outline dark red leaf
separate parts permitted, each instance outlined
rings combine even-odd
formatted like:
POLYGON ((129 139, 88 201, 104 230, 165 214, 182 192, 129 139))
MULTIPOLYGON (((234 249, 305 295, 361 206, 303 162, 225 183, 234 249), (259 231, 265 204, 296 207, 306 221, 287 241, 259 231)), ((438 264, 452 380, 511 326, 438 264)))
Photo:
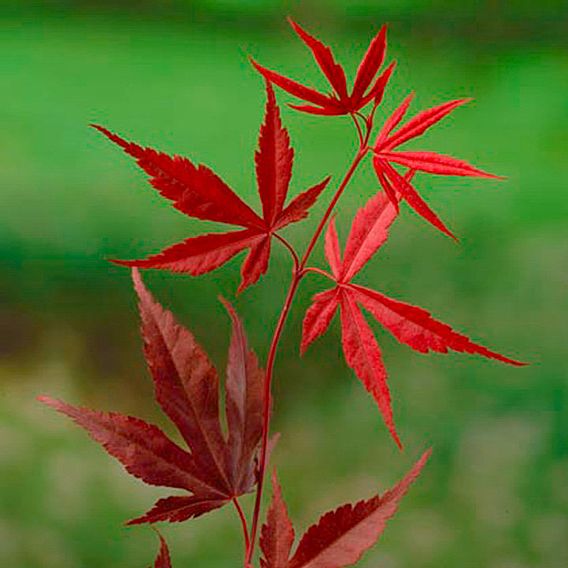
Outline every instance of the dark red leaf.
POLYGON ((356 77, 351 97, 355 100, 360 100, 363 96, 380 68, 384 60, 386 51, 386 26, 383 26, 371 42, 359 66, 356 77))
POLYGON ((160 541, 160 547, 158 555, 155 561, 154 568, 172 568, 171 560, 169 550, 166 541, 158 532, 160 541))
POLYGON ((297 550, 287 568, 343 568, 355 564, 363 555, 365 551, 374 545, 384 530, 387 523, 396 512, 400 501, 420 474, 430 455, 430 451, 426 451, 405 477, 395 487, 381 495, 357 503, 344 505, 322 516, 318 523, 309 528, 302 538, 297 550))
POLYGON ((310 344, 326 332, 334 316, 339 304, 338 288, 334 288, 317 294, 312 298, 312 305, 307 309, 303 324, 303 330, 301 346, 301 354, 305 353, 310 344))
POLYGON ((172 313, 157 303, 144 285, 137 270, 133 270, 134 285, 139 298, 139 306, 142 323, 142 335, 144 339, 144 353, 154 381, 156 399, 164 411, 177 427, 193 454, 200 467, 214 483, 221 493, 231 495, 231 483, 227 473, 227 453, 225 441, 221 429, 219 415, 219 379, 215 368, 202 348, 188 330, 177 323, 172 313))
POLYGON ((311 51, 319 67, 328 80, 330 84, 336 92, 341 100, 347 98, 347 91, 345 74, 342 67, 336 63, 334 57, 330 48, 311 35, 305 30, 290 18, 288 18, 290 24, 299 37, 308 47, 311 51))
POLYGON ((232 320, 233 333, 229 350, 227 369, 227 377, 225 386, 226 394, 226 411, 229 436, 228 440, 229 454, 229 468, 231 473, 232 485, 239 494, 249 491, 254 486, 254 459, 259 446, 262 431, 263 387, 264 372, 259 366, 255 353, 249 348, 243 325, 233 307, 226 301, 222 300, 232 320))
POLYGON ((156 302, 144 285, 137 270, 133 270, 134 285, 138 295, 145 354, 154 382, 156 400, 177 428, 190 449, 190 453, 180 448, 159 429, 139 419, 112 413, 105 413, 79 408, 43 396, 40 400, 70 417, 125 466, 128 472, 149 484, 186 490, 190 494, 160 499, 149 512, 133 520, 131 524, 165 521, 181 521, 204 514, 251 490, 256 483, 257 451, 262 432, 263 376, 253 352, 248 348, 242 325, 232 307, 225 302, 233 323, 233 337, 229 351, 226 390, 227 439, 222 430, 219 408, 219 381, 217 372, 206 354, 189 331, 176 322, 174 315, 156 302))
POLYGON ((380 152, 379 156, 382 159, 402 165, 412 169, 439 175, 462 176, 478 177, 498 179, 500 177, 474 167, 465 161, 441 154, 430 152, 380 152))
POLYGON ((506 363, 519 366, 524 364, 493 351, 473 342, 467 337, 454 331, 450 326, 434 319, 429 312, 421 308, 395 300, 373 290, 361 286, 350 284, 356 295, 356 300, 401 342, 408 345, 417 351, 424 353, 431 351, 447 353, 449 349, 459 352, 477 354, 506 363))
POLYGON ((287 194, 292 174, 293 154, 287 129, 283 128, 278 107, 276 103, 273 89, 268 81, 266 86, 267 94, 267 101, 264 121, 261 127, 259 139, 259 148, 255 155, 256 170, 259 194, 261 198, 263 210, 263 216, 268 226, 273 226, 276 219, 282 211, 287 194))
POLYGON ((219 498, 219 496, 205 494, 198 496, 175 496, 159 499, 155 504, 152 509, 140 517, 131 520, 126 524, 131 525, 136 525, 148 523, 167 522, 183 522, 192 518, 196 518, 221 507, 227 503, 228 499, 219 498))
POLYGON ((267 513, 266 522, 261 529, 260 545, 263 555, 261 559, 261 568, 288 568, 290 555, 295 536, 293 526, 289 517, 285 503, 283 499, 281 489, 275 473, 272 478, 272 489, 273 491, 271 505, 267 513))
POLYGON ((387 373, 383 363, 381 352, 372 332, 358 306, 354 296, 349 290, 342 288, 340 297, 341 313, 342 341, 345 358, 347 362, 368 391, 376 401, 385 423, 397 445, 403 448, 395 428, 392 411, 390 393, 387 382, 387 373))
POLYGON ((189 216, 201 219, 256 228, 261 228, 263 223, 256 213, 247 205, 210 169, 202 165, 196 166, 186 158, 179 156, 170 156, 164 153, 129 142, 101 126, 92 125, 98 130, 136 159, 138 164, 150 177, 150 183, 165 197, 173 201, 175 208, 189 216))
POLYGON ((43 395, 38 400, 70 418, 78 425, 85 429, 94 440, 103 446, 106 451, 120 462, 130 474, 151 485, 183 489, 190 491, 201 491, 206 488, 213 492, 214 488, 208 487, 208 481, 202 478, 192 456, 167 438, 160 429, 137 418, 114 413, 100 412, 84 408, 75 407, 66 403, 43 395))

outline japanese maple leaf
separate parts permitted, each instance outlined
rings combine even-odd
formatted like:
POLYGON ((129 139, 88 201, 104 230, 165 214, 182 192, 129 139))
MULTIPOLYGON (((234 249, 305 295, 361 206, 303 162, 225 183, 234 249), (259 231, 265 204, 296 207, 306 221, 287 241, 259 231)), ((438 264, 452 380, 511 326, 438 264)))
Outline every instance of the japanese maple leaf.
POLYGON ((256 456, 262 432, 262 389, 263 373, 253 352, 249 350, 242 325, 233 308, 224 302, 232 320, 233 333, 229 351, 225 388, 227 435, 222 430, 219 411, 219 380, 217 372, 205 352, 188 330, 175 321, 174 315, 157 303, 145 287, 138 273, 135 269, 132 275, 139 300, 145 356, 153 378, 157 402, 179 431, 188 448, 184 449, 167 437, 161 429, 138 418, 76 407, 48 397, 40 397, 41 401, 69 417, 82 427, 134 476, 149 484, 184 490, 188 493, 159 499, 149 512, 133 520, 129 524, 184 521, 216 509, 242 494, 251 491, 256 481, 256 456))
POLYGON ((293 526, 288 514, 276 476, 273 476, 273 495, 266 521, 262 528, 260 544, 263 555, 261 559, 261 568, 341 568, 355 564, 370 547, 374 545, 384 530, 387 522, 396 512, 400 501, 420 473, 431 453, 427 450, 409 472, 396 486, 382 494, 354 504, 347 504, 325 514, 305 532, 292 556, 291 552, 295 538, 293 526))
POLYGON ((401 175, 392 164, 396 164, 407 167, 411 170, 441 175, 478 177, 498 179, 502 178, 479 169, 462 160, 433 152, 413 151, 394 151, 401 145, 410 140, 420 136, 428 129, 457 108, 472 99, 466 99, 451 101, 421 112, 393 133, 404 117, 413 98, 411 93, 385 122, 375 141, 373 163, 376 174, 381 185, 395 205, 401 197, 421 216, 445 234, 455 239, 453 234, 423 199, 408 178, 401 175))
POLYGON ((214 270, 245 249, 250 250, 242 266, 242 280, 239 291, 254 283, 268 270, 272 236, 287 225, 304 219, 329 181, 329 177, 296 197, 285 207, 291 177, 294 154, 287 130, 283 127, 272 87, 267 83, 267 102, 264 120, 260 130, 259 147, 255 156, 257 184, 262 204, 262 217, 238 197, 234 191, 210 169, 203 165, 196 166, 188 159, 177 155, 172 157, 164 153, 129 142, 100 126, 94 126, 136 160, 138 164, 150 177, 150 183, 164 197, 172 201, 175 208, 190 217, 240 226, 241 230, 201 235, 174 245, 144 260, 114 261, 127 266, 162 269, 198 275, 214 270))
POLYGON ((329 224, 325 241, 325 253, 332 272, 330 276, 335 282, 335 286, 315 295, 303 321, 302 353, 316 339, 327 330, 336 311, 340 307, 343 351, 347 362, 376 401, 385 422, 396 443, 401 446, 394 423, 386 371, 379 346, 370 327, 366 321, 361 308, 367 311, 399 341, 422 353, 433 351, 445 353, 449 350, 480 355, 514 365, 523 364, 473 342, 467 337, 456 332, 449 326, 433 318, 426 310, 388 297, 374 290, 352 283, 353 278, 385 242, 391 225, 397 216, 397 209, 385 192, 379 192, 356 214, 347 241, 344 255, 342 259, 334 221, 329 224))
POLYGON ((394 68, 394 63, 389 66, 376 78, 385 58, 386 48, 386 29, 384 25, 371 42, 359 66, 352 90, 348 93, 345 73, 341 65, 337 64, 330 48, 326 46, 289 18, 289 23, 300 38, 305 43, 312 53, 317 64, 332 88, 332 94, 324 94, 268 69, 252 60, 253 65, 262 74, 265 79, 278 86, 292 95, 309 103, 302 105, 289 105, 297 110, 312 114, 323 115, 342 115, 355 113, 372 101, 377 105, 381 102, 386 87, 394 68))

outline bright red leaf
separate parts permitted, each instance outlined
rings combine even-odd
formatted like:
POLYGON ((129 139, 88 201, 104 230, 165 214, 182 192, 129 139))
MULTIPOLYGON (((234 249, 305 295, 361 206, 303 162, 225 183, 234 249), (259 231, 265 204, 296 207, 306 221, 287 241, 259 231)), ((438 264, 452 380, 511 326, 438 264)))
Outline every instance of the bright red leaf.
MULTIPOLYGON (((479 355, 513 365, 523 365, 523 363, 504 356, 472 341, 465 336, 456 332, 449 326, 435 319, 425 310, 393 299, 372 290, 350 283, 352 279, 386 241, 389 229, 397 215, 397 209, 384 192, 379 192, 366 203, 356 214, 350 231, 342 261, 335 225, 332 220, 328 227, 325 246, 326 256, 332 271, 329 277, 336 281, 336 286, 315 295, 304 319, 301 352, 305 351, 310 344, 327 330, 338 307, 341 312, 342 345, 346 361, 376 401, 386 424, 396 443, 401 445, 393 421, 390 392, 379 346, 360 308, 366 310, 401 342, 422 353, 433 351, 445 353, 451 350, 479 355)), ((409 184, 414 172, 409 172, 404 180, 409 184)))
POLYGON ((381 102, 383 94, 394 68, 393 63, 377 77, 385 58, 386 50, 386 29, 384 25, 371 42, 359 66, 352 91, 348 93, 345 73, 341 65, 336 62, 331 49, 309 33, 290 18, 290 24, 299 37, 310 50, 318 66, 326 78, 333 90, 332 94, 324 94, 264 67, 253 60, 253 64, 266 80, 278 86, 292 95, 310 104, 290 105, 297 110, 311 114, 332 116, 355 113, 374 100, 376 106, 381 102))
POLYGON ((396 444, 402 449, 401 442, 395 428, 392 409, 390 393, 387 382, 387 373, 383 361, 381 351, 375 339, 372 331, 358 307, 354 297, 345 288, 341 287, 339 298, 341 318, 342 346, 347 364, 351 367, 366 389, 373 397, 377 403, 384 421, 396 444))
POLYGON ((292 172, 293 154, 287 130, 283 127, 272 87, 267 83, 267 102, 264 120, 260 130, 259 147, 255 155, 256 175, 263 213, 262 217, 241 200, 212 170, 202 165, 196 166, 186 158, 168 155, 127 141, 101 126, 94 127, 138 161, 138 165, 150 176, 150 183, 163 196, 173 202, 173 206, 187 216, 239 226, 244 229, 225 233, 207 234, 190 238, 144 260, 116 261, 120 264, 134 267, 164 269, 196 275, 207 273, 217 268, 239 253, 248 249, 249 253, 242 266, 242 280, 239 291, 256 282, 268 269, 272 236, 274 232, 306 217, 309 209, 329 182, 328 178, 297 196, 285 207, 292 172))
POLYGON ((229 350, 226 386, 227 436, 222 429, 219 410, 219 381, 217 372, 204 351, 187 329, 176 322, 174 315, 157 303, 145 287, 138 273, 135 269, 133 275, 135 288, 138 295, 145 355, 154 383, 156 401, 178 430, 190 451, 184 450, 166 436, 160 429, 137 418, 75 407, 48 397, 41 397, 41 401, 68 416, 81 426, 133 475, 149 484, 186 490, 188 494, 160 499, 150 511, 128 524, 165 521, 176 522, 199 516, 224 505, 232 499, 252 490, 256 482, 256 456, 262 433, 262 393, 263 373, 253 352, 249 349, 242 325, 233 308, 225 301, 233 326, 233 336, 229 350))
POLYGON ((301 539, 293 557, 283 557, 290 554, 294 533, 278 484, 274 486, 272 502, 262 533, 263 539, 261 543, 264 556, 261 562, 262 568, 343 568, 355 564, 370 547, 374 545, 383 532, 387 523, 396 512, 402 498, 419 475, 431 454, 427 450, 409 472, 396 486, 382 494, 357 503, 344 505, 323 515, 318 522, 309 528, 301 539))
POLYGON ((462 160, 431 152, 394 151, 397 147, 410 140, 420 136, 428 129, 461 105, 467 103, 470 99, 451 101, 419 113, 393 133, 404 117, 414 96, 410 94, 385 122, 377 137, 373 150, 374 154, 373 163, 379 181, 390 199, 395 202, 394 192, 403 199, 421 216, 441 231, 454 239, 453 234, 422 198, 411 182, 397 171, 391 164, 397 164, 408 168, 413 171, 419 171, 440 175, 479 177, 499 179, 499 177, 479 169, 462 160))

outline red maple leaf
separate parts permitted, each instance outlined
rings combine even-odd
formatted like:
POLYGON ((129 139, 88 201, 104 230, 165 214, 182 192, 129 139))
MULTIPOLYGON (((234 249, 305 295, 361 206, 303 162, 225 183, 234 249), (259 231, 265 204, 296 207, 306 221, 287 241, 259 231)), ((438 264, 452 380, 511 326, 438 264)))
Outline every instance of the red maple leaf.
POLYGON ((309 103, 304 105, 289 105, 294 109, 312 114, 333 116, 355 113, 372 101, 377 105, 381 102, 386 86, 395 67, 394 63, 389 66, 376 78, 377 73, 383 64, 386 52, 386 29, 384 25, 371 42, 359 66, 352 91, 348 94, 345 73, 341 65, 337 64, 330 48, 325 45, 289 18, 289 23, 300 38, 305 43, 312 53, 317 64, 332 88, 332 94, 324 94, 264 67, 253 60, 252 63, 265 79, 275 84, 292 95, 309 103))
POLYGON ((178 430, 190 450, 183 449, 171 440, 157 427, 137 418, 116 413, 108 413, 72 406, 64 402, 47 397, 40 397, 41 401, 68 416, 82 427, 114 457, 119 460, 130 474, 149 484, 185 490, 188 494, 160 499, 149 512, 128 524, 152 523, 160 521, 176 522, 199 516, 222 506, 239 496, 252 490, 256 482, 256 456, 261 437, 263 398, 262 391, 263 373, 253 352, 249 350, 241 322, 232 307, 224 302, 232 321, 233 333, 229 351, 226 385, 226 417, 228 436, 222 430, 219 409, 219 380, 217 372, 205 352, 186 328, 177 323, 173 315, 154 300, 135 269, 132 274, 139 300, 145 356, 154 382, 156 401, 178 430))
POLYGON ((389 229, 397 216, 397 209, 385 192, 379 192, 358 211, 354 219, 342 259, 334 220, 330 223, 326 234, 325 251, 332 273, 329 277, 335 280, 337 286, 314 295, 312 304, 307 311, 303 322, 302 353, 316 339, 326 331, 336 311, 340 307, 343 351, 348 364, 376 400, 384 420, 396 443, 401 446, 394 424, 386 371, 382 359, 381 351, 372 331, 365 319, 361 307, 367 311, 399 341, 422 353, 434 351, 446 354, 449 350, 480 355, 514 365, 523 364, 473 342, 465 336, 456 332, 449 326, 435 319, 424 309, 392 299, 378 292, 352 283, 352 279, 386 241, 389 229))
POLYGON ((404 117, 413 98, 411 93, 385 122, 378 135, 373 149, 374 153, 373 164, 380 183, 393 202, 397 203, 399 198, 404 199, 421 216, 441 231, 454 239, 455 237, 442 221, 423 199, 408 178, 401 175, 391 164, 396 164, 407 167, 412 171, 420 171, 440 175, 479 177, 501 179, 497 176, 476 168, 464 161, 448 156, 432 152, 394 151, 399 146, 410 140, 420 136, 428 129, 461 105, 467 103, 470 99, 451 101, 421 112, 393 133, 404 117))
POLYGON ((400 501, 420 473, 431 453, 427 450, 409 472, 396 486, 382 494, 354 504, 347 504, 325 514, 305 532, 293 556, 291 552, 294 540, 294 530, 287 511, 276 476, 273 476, 273 495, 266 522, 262 529, 260 545, 263 555, 261 562, 261 568, 342 568, 355 564, 370 547, 374 545, 384 530, 387 522, 396 512, 400 501))
POLYGON ((136 160, 138 164, 150 177, 150 183, 164 197, 172 201, 175 208, 190 217, 240 226, 242 230, 220 233, 207 234, 188 239, 144 260, 114 261, 127 266, 162 269, 198 275, 215 270, 244 249, 249 249, 249 253, 242 266, 242 280, 239 291, 254 283, 267 271, 270 254, 272 236, 287 225, 304 219, 329 181, 329 177, 296 197, 285 207, 291 177, 294 154, 287 130, 283 127, 272 87, 267 83, 267 102, 265 116, 260 132, 258 149, 255 156, 256 174, 263 213, 261 217, 237 196, 214 172, 204 165, 194 165, 188 158, 173 156, 129 142, 101 126, 93 126, 136 160))

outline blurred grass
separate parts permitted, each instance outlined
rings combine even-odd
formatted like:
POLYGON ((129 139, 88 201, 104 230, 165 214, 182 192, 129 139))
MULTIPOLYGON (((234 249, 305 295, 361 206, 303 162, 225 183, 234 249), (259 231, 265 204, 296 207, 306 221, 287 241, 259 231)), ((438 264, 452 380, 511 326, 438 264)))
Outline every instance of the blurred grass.
MULTIPOLYGON (((275 457, 297 525, 311 523, 321 511, 346 500, 364 497, 398 478, 427 443, 436 446, 433 461, 379 545, 361 566, 485 566, 498 568, 565 567, 568 500, 566 320, 567 225, 568 63, 564 50, 542 40, 524 45, 484 41, 392 26, 391 53, 400 63, 385 105, 385 114, 411 89, 417 89, 415 110, 453 97, 472 96, 477 100, 428 135, 420 146, 451 153, 509 177, 506 182, 424 180, 423 192, 463 240, 457 248, 406 210, 389 243, 360 278, 387 293, 418 304, 495 348, 533 363, 522 371, 460 355, 422 357, 400 346, 377 328, 390 375, 398 424, 408 449, 402 456, 394 450, 371 402, 342 363, 336 327, 300 362, 296 351, 303 308, 322 282, 308 282, 289 325, 278 365, 276 425, 284 434, 275 457)), ((42 17, 4 20, 4 87, 0 90, 2 201, 0 216, 1 373, 0 564, 20 567, 133 566, 147 565, 156 545, 150 531, 121 529, 121 522, 145 509, 160 492, 131 481, 74 427, 36 407, 35 394, 48 391, 74 402, 146 415, 164 423, 150 403, 150 387, 139 351, 134 304, 126 272, 103 259, 139 257, 209 226, 182 217, 156 196, 130 162, 86 125, 98 121, 137 141, 209 164, 247 200, 257 204, 252 158, 263 105, 261 82, 248 65, 246 55, 322 86, 302 47, 281 26, 246 30, 119 17, 81 16, 71 18, 42 17)), ((222 368, 228 323, 216 300, 217 293, 233 297, 240 263, 233 261, 228 269, 197 279, 155 273, 146 278, 162 300, 180 312, 222 368)), ((354 136, 348 123, 306 117, 284 110, 297 154, 293 193, 331 172, 336 180, 347 166, 354 136)), ((240 547, 230 510, 190 524, 167 529, 177 565, 230 566, 240 547)), ((253 344, 262 355, 283 297, 290 262, 278 248, 268 277, 237 300, 253 344)), ((369 168, 361 172, 338 210, 343 237, 356 207, 377 188, 369 168)), ((368 36, 320 28, 352 73, 368 36)), ((301 245, 314 223, 291 228, 289 238, 301 245)))

